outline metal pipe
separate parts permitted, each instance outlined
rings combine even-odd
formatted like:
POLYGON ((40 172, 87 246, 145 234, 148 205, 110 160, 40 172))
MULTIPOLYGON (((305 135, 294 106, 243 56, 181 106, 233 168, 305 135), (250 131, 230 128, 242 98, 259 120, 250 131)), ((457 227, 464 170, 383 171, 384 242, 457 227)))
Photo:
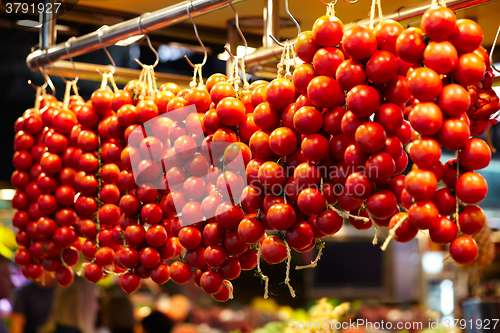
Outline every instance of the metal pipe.
POLYGON ((263 47, 270 47, 274 45, 273 41, 270 36, 271 35, 275 36, 279 41, 279 29, 280 25, 279 8, 279 0, 264 0, 263 17, 264 21, 263 38, 263 47))
MULTIPOLYGON (((173 25, 182 21, 188 19, 187 9, 188 3, 190 6, 190 13, 194 17, 228 6, 227 0, 188 0, 176 4, 150 13, 144 14, 142 20, 142 31, 145 33, 173 25)), ((102 47, 99 37, 99 33, 101 33, 102 45, 107 46, 114 45, 117 41, 136 35, 143 34, 138 25, 138 18, 134 18, 93 32, 76 38, 72 42, 70 48, 70 53, 72 57, 100 49, 102 47)), ((65 43, 61 43, 44 50, 37 50, 28 55, 26 62, 28 67, 35 72, 39 66, 44 66, 51 62, 68 58, 65 43)), ((245 0, 233 0, 234 4, 245 0)))
MULTIPOLYGON (((39 33, 39 41, 40 49, 44 50, 54 45, 56 40, 56 18, 54 14, 54 10, 45 10, 40 13, 40 19, 41 27, 39 33)), ((49 0, 44 0, 43 5, 45 9, 53 8, 53 1, 49 0)))
MULTIPOLYGON (((78 73, 79 78, 82 79, 94 81, 102 81, 102 76, 97 71, 98 69, 101 73, 109 71, 109 66, 75 62, 75 67, 78 73)), ((67 77, 74 77, 75 73, 72 65, 70 61, 65 61, 61 60, 50 64, 45 67, 46 73, 53 75, 67 77)), ((183 87, 188 87, 192 77, 174 74, 155 72, 155 76, 157 83, 173 82, 183 87)), ((125 84, 131 80, 137 80, 140 75, 140 70, 126 68, 116 67, 113 76, 116 83, 125 84)))
MULTIPOLYGON (((247 68, 258 65, 262 65, 267 63, 280 57, 283 50, 280 46, 272 46, 267 48, 263 47, 258 49, 246 57, 245 62, 247 68)), ((384 15, 384 19, 391 19, 397 21, 402 21, 417 17, 423 14, 431 6, 430 2, 425 2, 412 7, 404 8, 392 14, 384 15)), ((445 0, 447 7, 455 11, 461 10, 493 2, 498 0, 445 0)), ((370 20, 368 19, 364 19, 344 25, 344 30, 346 30, 354 25, 368 25, 370 20)), ((377 17, 374 21, 375 25, 380 21, 377 17)), ((294 43, 296 39, 288 41, 290 43, 294 43)))

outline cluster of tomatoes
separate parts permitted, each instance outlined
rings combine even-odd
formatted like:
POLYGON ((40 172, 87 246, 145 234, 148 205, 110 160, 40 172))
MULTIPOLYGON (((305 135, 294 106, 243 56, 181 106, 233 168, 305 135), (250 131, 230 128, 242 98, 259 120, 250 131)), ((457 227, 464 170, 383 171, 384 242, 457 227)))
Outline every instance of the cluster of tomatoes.
MULTIPOLYGON (((40 279, 45 271, 54 272, 56 281, 64 287, 73 282, 73 266, 77 264, 82 245, 78 237, 79 214, 77 213, 78 205, 75 201, 76 193, 75 179, 80 164, 85 164, 81 150, 77 155, 78 137, 72 132, 78 121, 72 108, 84 103, 78 96, 71 99, 69 109, 63 111, 62 104, 49 94, 41 99, 42 114, 34 109, 29 109, 15 122, 15 131, 13 163, 16 169, 11 178, 12 184, 17 190, 12 200, 12 206, 17 210, 13 218, 13 225, 17 228, 16 241, 20 246, 15 255, 15 262, 23 268, 23 272, 26 277, 33 280, 40 279)), ((85 200, 82 194, 77 201, 85 200)))
MULTIPOLYGON (((445 7, 435 6, 426 11, 422 19, 421 28, 404 29, 398 22, 382 21, 372 30, 362 26, 355 26, 342 33, 342 24, 338 19, 326 16, 317 20, 311 32, 303 32, 296 45, 297 55, 306 62, 297 69, 294 76, 295 87, 303 94, 296 102, 307 100, 310 104, 299 109, 294 117, 294 126, 302 134, 296 125, 296 117, 307 108, 324 108, 322 120, 318 115, 314 122, 323 124, 324 137, 332 136, 329 141, 329 163, 334 163, 335 171, 348 169, 346 178, 335 181, 335 186, 344 185, 344 193, 338 197, 338 205, 352 214, 363 214, 380 227, 390 227, 396 241, 406 242, 414 238, 420 230, 428 230, 431 240, 440 244, 450 243, 450 256, 460 264, 470 264, 477 257, 477 243, 469 236, 480 231, 486 222, 484 212, 476 204, 486 197, 487 185, 483 177, 472 171, 487 167, 492 157, 489 147, 482 139, 470 138, 468 113, 475 110, 468 88, 477 86, 483 88, 488 61, 487 52, 480 46, 483 36, 481 28, 471 20, 457 20, 453 12, 445 7), (440 161, 442 148, 457 152, 457 158, 449 161, 443 165, 440 161), (411 141, 407 148, 414 166, 407 176, 399 175, 407 166, 408 156, 402 148, 411 141), (346 109, 335 105, 344 105, 342 90, 347 91, 346 109), (441 179, 446 186, 436 189, 441 179)), ((354 227, 360 229, 369 228, 373 223, 350 219, 354 227)))
POLYGON ((230 280, 239 277, 241 270, 255 269, 261 257, 271 265, 290 259, 290 250, 310 252, 321 238, 338 233, 346 217, 355 229, 389 227, 395 241, 408 242, 421 230, 428 230, 432 242, 450 245, 450 254, 457 263, 470 264, 477 255, 477 245, 470 236, 482 230, 486 216, 476 204, 486 197, 487 183, 475 170, 485 168, 491 160, 491 150, 483 140, 470 137, 468 112, 475 111, 468 88, 482 88, 488 63, 486 51, 481 48, 482 30, 471 20, 457 20, 452 10, 437 5, 424 13, 421 28, 406 29, 393 20, 382 21, 373 30, 357 24, 344 32, 341 20, 328 14, 317 19, 311 31, 302 32, 293 48, 302 62, 291 77, 279 77, 270 82, 256 81, 239 92, 238 85, 223 74, 214 74, 203 84, 182 90, 173 83, 163 84, 157 92, 141 81, 130 81, 122 90, 96 89, 88 103, 73 95, 66 109, 48 95, 43 99, 40 113, 30 109, 16 123, 13 186, 18 190, 14 198, 16 238, 21 246, 14 257, 27 277, 37 280, 44 270, 54 272, 60 285, 69 285, 73 277, 72 266, 77 263, 80 251, 87 261, 82 272, 89 281, 96 283, 106 274, 119 274, 121 286, 128 294, 139 289, 142 279, 150 278, 159 285, 171 280, 181 285, 193 279, 196 285, 221 302, 233 297, 230 280), (457 158, 441 164, 442 147, 457 152, 457 158), (407 176, 402 175, 410 159, 415 164, 407 176), (439 180, 446 186, 438 189, 439 180))

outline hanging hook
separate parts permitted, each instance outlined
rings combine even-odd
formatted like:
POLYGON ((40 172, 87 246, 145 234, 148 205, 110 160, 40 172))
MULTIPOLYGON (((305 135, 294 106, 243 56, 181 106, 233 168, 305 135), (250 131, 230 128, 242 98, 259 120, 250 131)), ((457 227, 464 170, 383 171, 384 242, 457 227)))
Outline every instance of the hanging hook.
POLYGON ((102 47, 106 53, 111 62, 112 66, 112 68, 111 72, 114 73, 116 66, 114 61, 112 57, 107 49, 104 45, 102 41, 103 31, 104 28, 109 29, 109 27, 105 25, 104 25, 97 30, 98 36, 99 41, 102 47))
MULTIPOLYGON (((199 65, 204 66, 207 60, 207 51, 200 37, 199 36, 197 28, 195 23, 190 13, 190 8, 188 7, 192 6, 192 0, 188 3, 187 8, 187 12, 188 16, 191 21, 193 25, 194 31, 197 39, 200 45, 203 49, 204 53, 204 58, 201 64, 199 65)), ((195 68, 195 65, 191 62, 187 56, 186 54, 184 57, 193 68, 195 68)))
MULTIPOLYGON (((243 57, 240 58, 245 58, 247 54, 248 45, 247 41, 242 32, 239 25, 239 17, 238 13, 234 7, 232 3, 232 0, 228 0, 228 2, 232 9, 235 15, 235 25, 238 32, 240 36, 244 43, 245 49, 243 57)), ((234 57, 234 56, 226 47, 226 50, 233 59, 234 57)))
POLYGON ((73 35, 72 37, 68 39, 65 43, 66 51, 69 59, 70 59, 73 69, 75 73, 75 81, 76 83, 79 79, 79 75, 72 57, 70 52, 69 49, 71 46, 71 41, 76 38, 73 35))
POLYGON ((500 32, 500 25, 497 31, 497 32, 497 33, 490 51, 489 59, 490 61, 490 65, 495 71, 500 72, 500 70, 495 67, 493 60, 493 55, 500 32))
POLYGON ((156 59, 153 65, 152 64, 153 68, 157 66, 159 62, 159 56, 157 52, 152 45, 151 41, 149 37, 146 32, 144 32, 142 24, 142 20, 145 15, 149 15, 152 13, 147 12, 138 17, 138 21, 137 26, 141 33, 145 36, 148 43, 149 47, 151 50, 155 55, 156 59))
POLYGON ((50 76, 46 73, 45 69, 41 66, 40 65, 39 69, 44 78, 45 78, 46 82, 49 86, 52 91, 53 95, 55 95, 56 94, 56 90, 54 85, 50 78, 50 76))
MULTIPOLYGON (((297 36, 301 34, 301 29, 299 24, 289 11, 288 0, 285 0, 285 6, 286 12, 297 28, 298 32, 297 36)), ((268 36, 278 45, 282 47, 285 47, 285 45, 281 43, 271 34, 268 36)))

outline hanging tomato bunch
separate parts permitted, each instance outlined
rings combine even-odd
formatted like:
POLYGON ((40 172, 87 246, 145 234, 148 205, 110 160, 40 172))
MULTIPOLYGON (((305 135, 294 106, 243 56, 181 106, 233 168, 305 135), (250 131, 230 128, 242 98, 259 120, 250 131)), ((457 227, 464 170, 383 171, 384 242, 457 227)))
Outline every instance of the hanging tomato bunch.
MULTIPOLYGON (((68 97, 63 106, 48 94, 40 97, 41 103, 16 122, 13 184, 17 191, 12 203, 17 210, 13 222, 19 247, 14 258, 28 278, 38 279, 44 271, 55 272, 56 280, 63 286, 70 284, 80 251, 86 260, 82 275, 95 284, 106 274, 119 275, 121 286, 128 294, 139 289, 142 279, 150 278, 159 285, 171 280, 181 285, 193 279, 197 285, 220 302, 232 298, 231 280, 238 278, 241 271, 255 269, 267 285, 269 280, 260 269, 260 258, 273 265, 287 260, 286 283, 294 295, 289 279, 291 249, 302 254, 322 245, 320 239, 338 232, 346 219, 355 229, 389 228, 388 241, 410 242, 420 230, 427 230, 433 243, 448 244, 451 256, 458 264, 469 264, 477 257, 477 245, 471 237, 485 226, 485 214, 477 204, 487 195, 487 182, 476 171, 487 167, 491 159, 490 147, 482 140, 471 136, 483 133, 497 121, 489 119, 500 107, 491 86, 492 75, 487 53, 480 45, 483 37, 481 29, 473 20, 458 20, 449 8, 433 5, 422 17, 421 28, 405 29, 395 21, 383 20, 373 28, 355 25, 345 31, 342 22, 330 11, 318 19, 311 30, 300 33, 294 46, 286 45, 276 80, 248 83, 238 77, 238 57, 231 77, 214 73, 204 84, 197 64, 191 88, 183 90, 171 82, 156 89, 152 66, 145 66, 140 80, 129 82, 123 90, 107 87, 107 78, 87 103, 77 96, 68 97), (456 158, 441 164, 442 147, 456 152, 456 158), (291 73, 290 66, 295 53, 303 62, 291 73), (411 159, 414 168, 406 175, 402 175, 411 159)), ((316 266, 316 261, 296 269, 316 266)))

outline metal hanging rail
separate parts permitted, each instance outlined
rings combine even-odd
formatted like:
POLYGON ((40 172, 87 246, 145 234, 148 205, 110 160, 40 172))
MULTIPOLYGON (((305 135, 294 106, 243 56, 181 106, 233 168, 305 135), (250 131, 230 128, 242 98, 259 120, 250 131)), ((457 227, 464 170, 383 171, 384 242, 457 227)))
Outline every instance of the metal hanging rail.
MULTIPOLYGON (((102 76, 99 72, 104 73, 110 70, 110 65, 101 65, 77 62, 74 62, 75 68, 78 73, 78 77, 81 79, 93 81, 102 81, 102 76)), ((49 74, 57 76, 70 77, 75 77, 75 73, 73 65, 70 61, 59 60, 45 67, 45 71, 49 74)), ((192 76, 164 73, 156 71, 155 73, 156 83, 161 84, 167 82, 172 82, 177 84, 182 87, 188 87, 192 79, 192 76)), ((125 84, 132 80, 136 80, 140 77, 141 70, 119 67, 115 67, 113 75, 116 83, 121 84, 125 84)))
MULTIPOLYGON (((272 46, 265 48, 263 47, 248 55, 245 59, 245 64, 247 68, 259 65, 263 65, 271 61, 280 58, 283 51, 283 48, 279 46, 272 46)), ((391 19, 397 21, 405 20, 420 16, 431 6, 430 2, 426 2, 410 7, 402 9, 392 14, 384 15, 383 19, 391 19)), ((445 0, 447 7, 455 11, 473 7, 497 1, 498 0, 445 0)), ((346 30, 352 26, 357 24, 360 25, 368 25, 370 20, 368 18, 344 25, 344 30, 346 30)), ((375 25, 380 21, 377 17, 374 21, 375 25)), ((289 41, 289 43, 294 43, 295 39, 289 41)))
MULTIPOLYGON (((190 5, 190 13, 194 17, 207 13, 214 10, 223 8, 229 5, 228 0, 188 0, 153 12, 144 14, 137 18, 132 19, 107 27, 106 26, 91 33, 73 39, 69 48, 69 52, 72 57, 100 49, 102 45, 107 46, 113 45, 120 40, 170 26, 188 19, 187 6, 190 5)), ((39 67, 42 67, 56 61, 69 58, 65 43, 61 43, 42 50, 37 50, 28 55, 26 62, 28 67, 33 71, 38 71, 39 67)), ((234 4, 245 0, 233 0, 234 4)))

